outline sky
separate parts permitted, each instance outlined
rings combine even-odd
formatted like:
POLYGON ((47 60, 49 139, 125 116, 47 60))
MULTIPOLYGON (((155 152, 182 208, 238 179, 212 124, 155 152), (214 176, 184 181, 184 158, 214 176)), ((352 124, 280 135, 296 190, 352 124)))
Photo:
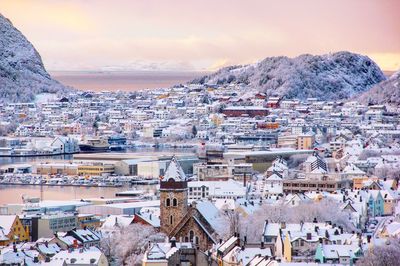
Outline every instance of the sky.
POLYGON ((315 54, 322 54, 345 50, 368 55, 384 70, 392 71, 400 69, 400 0, 394 0, 291 0, 166 0, 116 0, 110 1, 92 0, 0 0, 0 13, 9 18, 18 29, 30 40, 41 55, 47 69, 51 71, 108 70, 148 70, 211 71, 227 65, 252 63, 271 56, 285 56, 294 57, 304 53, 315 54))

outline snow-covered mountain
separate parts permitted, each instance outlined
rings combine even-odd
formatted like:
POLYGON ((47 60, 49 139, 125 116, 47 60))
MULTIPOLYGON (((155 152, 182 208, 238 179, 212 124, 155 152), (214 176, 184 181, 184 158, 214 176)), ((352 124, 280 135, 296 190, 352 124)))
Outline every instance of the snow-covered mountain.
POLYGON ((361 102, 367 104, 385 104, 397 107, 400 107, 400 69, 386 80, 379 83, 374 86, 369 90, 360 95, 357 99, 361 102))
POLYGON ((366 56, 361 55, 348 52, 337 52, 337 53, 322 55, 311 55, 307 54, 299 56, 295 58, 282 57, 269 57, 257 63, 249 65, 232 66, 221 69, 215 73, 198 78, 191 82, 213 85, 235 83, 244 83, 257 90, 265 92, 269 95, 280 96, 284 96, 287 98, 295 98, 304 99, 308 97, 316 97, 320 99, 331 100, 345 99, 367 90, 374 85, 386 79, 385 76, 376 63, 366 56))
POLYGON ((68 90, 65 86, 50 77, 44 67, 40 56, 33 46, 23 35, 20 31, 15 28, 9 20, 0 14, 0 102, 8 101, 9 102, 28 102, 33 100, 36 94, 46 92, 56 93, 68 90))

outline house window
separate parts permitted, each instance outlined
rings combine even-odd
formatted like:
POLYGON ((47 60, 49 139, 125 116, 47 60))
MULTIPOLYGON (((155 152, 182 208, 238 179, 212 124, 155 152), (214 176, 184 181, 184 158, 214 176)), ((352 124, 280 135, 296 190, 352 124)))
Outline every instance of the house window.
POLYGON ((175 206, 176 208, 177 204, 177 199, 175 198, 173 198, 173 206, 175 206))
POLYGON ((173 216, 171 214, 170 219, 170 225, 174 224, 173 223, 173 216))
POLYGON ((170 198, 167 198, 165 204, 168 208, 171 204, 170 203, 170 198))

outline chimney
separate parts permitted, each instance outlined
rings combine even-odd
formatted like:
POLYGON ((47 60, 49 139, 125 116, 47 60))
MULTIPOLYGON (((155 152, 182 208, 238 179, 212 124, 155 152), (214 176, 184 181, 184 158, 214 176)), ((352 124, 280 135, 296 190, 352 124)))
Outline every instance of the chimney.
POLYGON ((318 223, 318 221, 316 217, 314 217, 313 223, 318 223))
POLYGON ((222 244, 223 241, 220 237, 219 242, 219 244, 222 244))
POLYGON ((73 241, 73 248, 78 248, 78 241, 79 240, 75 239, 73 241))
POLYGON ((261 249, 264 249, 264 241, 261 241, 261 249))
POLYGON ((35 255, 33 262, 35 263, 39 263, 39 258, 36 256, 35 255))
POLYGON ((314 230, 317 234, 318 233, 319 227, 317 226, 315 226, 314 230))
POLYGON ((170 239, 171 247, 171 248, 176 247, 176 239, 177 238, 173 237, 170 239))
POLYGON ((307 233, 306 238, 308 239, 306 240, 311 240, 312 236, 312 234, 311 233, 307 233))
POLYGON ((247 242, 247 236, 245 234, 244 239, 244 243, 246 246, 247 242))
POLYGON ((245 188, 247 184, 245 183, 247 182, 246 177, 246 173, 244 173, 243 181, 243 185, 245 188))
POLYGON ((243 244, 241 247, 242 252, 243 251, 245 250, 245 246, 243 244))
POLYGON ((46 255, 45 262, 49 262, 48 263, 50 262, 50 257, 47 257, 46 255))
POLYGON ((286 227, 286 223, 285 222, 281 222, 281 229, 285 229, 286 227))

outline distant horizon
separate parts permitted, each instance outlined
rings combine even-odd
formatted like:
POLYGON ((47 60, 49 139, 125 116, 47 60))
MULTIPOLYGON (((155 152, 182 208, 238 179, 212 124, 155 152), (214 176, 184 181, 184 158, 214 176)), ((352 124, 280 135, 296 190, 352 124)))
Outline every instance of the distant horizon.
MULTIPOLYGON (((123 71, 75 71, 49 71, 51 76, 65 85, 67 85, 79 90, 86 91, 97 91, 108 90, 113 91, 117 90, 129 92, 130 91, 147 90, 171 87, 175 85, 184 84, 200 76, 209 74, 211 72, 183 71, 143 71, 139 70, 123 71)), ((386 77, 390 76, 396 71, 383 71, 386 77)))
POLYGON ((142 90, 163 88, 186 83, 200 76, 208 73, 209 72, 169 71, 144 71, 141 70, 137 71, 48 71, 52 77, 65 85, 71 86, 77 89, 85 91, 86 90, 99 91, 106 90, 135 91, 142 90))

